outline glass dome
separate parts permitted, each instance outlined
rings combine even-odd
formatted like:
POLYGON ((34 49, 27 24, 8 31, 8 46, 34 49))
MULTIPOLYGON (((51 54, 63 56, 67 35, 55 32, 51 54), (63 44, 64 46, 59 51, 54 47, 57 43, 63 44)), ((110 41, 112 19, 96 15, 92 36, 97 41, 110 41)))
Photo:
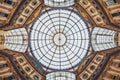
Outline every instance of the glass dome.
POLYGON ((30 30, 30 49, 32 54, 37 61, 41 64, 48 69, 57 70, 61 70, 72 69, 79 65, 83 58, 87 55, 88 51, 90 45, 89 44, 90 39, 89 38, 89 29, 87 25, 83 19, 76 11, 69 9, 50 9, 45 11, 44 11, 33 24, 30 30))

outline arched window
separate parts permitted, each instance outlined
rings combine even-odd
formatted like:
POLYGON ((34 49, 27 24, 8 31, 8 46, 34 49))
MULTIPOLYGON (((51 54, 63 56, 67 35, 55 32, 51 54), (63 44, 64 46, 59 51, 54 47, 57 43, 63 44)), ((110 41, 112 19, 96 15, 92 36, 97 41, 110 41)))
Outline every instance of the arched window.
POLYGON ((19 60, 20 63, 23 63, 24 61, 21 57, 19 60))
POLYGON ((74 4, 74 0, 44 0, 45 5, 53 7, 65 7, 70 6, 74 4))
POLYGON ((116 3, 116 0, 107 0, 106 3, 107 6, 111 5, 116 3))
POLYGON ((28 72, 30 72, 30 68, 29 67, 25 67, 25 70, 28 72))
POLYGON ((16 4, 11 0, 3 0, 3 2, 13 6, 16 4))
POLYGON ((6 77, 1 80, 16 80, 14 75, 13 75, 6 77))
POLYGON ((1 63, 0 68, 8 67, 8 64, 2 64, 1 63))
POLYGON ((8 14, 1 12, 0 11, 0 16, 7 17, 8 17, 8 14))
POLYGON ((84 73, 82 77, 84 77, 82 78, 86 80, 88 78, 88 74, 86 73, 85 74, 84 73))
POLYGON ((92 64, 90 67, 90 71, 91 69, 93 71, 95 68, 94 64, 93 66, 92 64))
POLYGON ((33 78, 35 80, 39 80, 39 77, 36 75, 34 75, 33 78))

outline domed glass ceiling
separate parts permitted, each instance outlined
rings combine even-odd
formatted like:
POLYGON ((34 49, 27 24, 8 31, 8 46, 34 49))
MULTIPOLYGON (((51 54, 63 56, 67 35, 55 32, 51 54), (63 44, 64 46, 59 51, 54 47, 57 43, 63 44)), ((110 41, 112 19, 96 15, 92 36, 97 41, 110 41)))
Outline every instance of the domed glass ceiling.
POLYGON ((63 9, 57 8, 59 9, 50 9, 43 12, 34 23, 31 28, 30 31, 30 49, 32 54, 36 60, 48 69, 57 70, 64 70, 74 68, 78 65, 79 65, 83 58, 87 55, 89 47, 89 31, 88 27, 85 22, 79 14, 75 11, 71 9, 63 9))

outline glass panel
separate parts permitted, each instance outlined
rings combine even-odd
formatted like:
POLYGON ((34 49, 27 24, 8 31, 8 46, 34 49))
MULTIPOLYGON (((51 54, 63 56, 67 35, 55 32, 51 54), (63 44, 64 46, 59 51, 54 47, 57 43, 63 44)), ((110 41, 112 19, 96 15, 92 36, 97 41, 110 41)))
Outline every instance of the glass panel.
POLYGON ((46 80, 76 80, 76 78, 75 74, 68 72, 54 72, 50 73, 46 75, 46 80))
POLYGON ((25 52, 27 48, 28 43, 27 36, 28 38, 27 31, 24 29, 26 28, 21 28, 12 30, 6 32, 4 36, 5 36, 5 43, 4 44, 6 48, 12 50, 21 52, 25 52))
POLYGON ((3 0, 5 4, 6 3, 10 5, 13 6, 16 4, 11 0, 3 0))
POLYGON ((92 45, 94 50, 97 51, 103 50, 116 47, 117 45, 114 38, 116 33, 116 32, 111 30, 100 28, 94 28, 94 29, 92 33, 92 45))
POLYGON ((7 17, 8 17, 8 14, 1 12, 0 11, 0 16, 7 17))
POLYGON ((107 6, 111 5, 116 3, 116 1, 114 0, 108 0, 106 3, 107 6))
POLYGON ((45 5, 53 7, 65 7, 70 6, 74 4, 74 0, 44 0, 45 5))

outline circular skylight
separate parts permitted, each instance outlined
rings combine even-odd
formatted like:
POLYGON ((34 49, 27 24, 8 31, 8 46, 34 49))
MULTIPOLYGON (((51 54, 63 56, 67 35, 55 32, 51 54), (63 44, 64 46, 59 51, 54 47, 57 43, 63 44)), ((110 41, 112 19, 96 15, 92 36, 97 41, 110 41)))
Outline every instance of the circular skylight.
POLYGON ((83 58, 87 55, 89 47, 89 31, 88 27, 85 23, 85 22, 79 14, 73 10, 67 9, 51 9, 43 12, 34 23, 30 30, 30 47, 32 55, 35 57, 38 62, 48 69, 59 70, 73 69, 74 68, 78 65, 79 65, 83 58))

